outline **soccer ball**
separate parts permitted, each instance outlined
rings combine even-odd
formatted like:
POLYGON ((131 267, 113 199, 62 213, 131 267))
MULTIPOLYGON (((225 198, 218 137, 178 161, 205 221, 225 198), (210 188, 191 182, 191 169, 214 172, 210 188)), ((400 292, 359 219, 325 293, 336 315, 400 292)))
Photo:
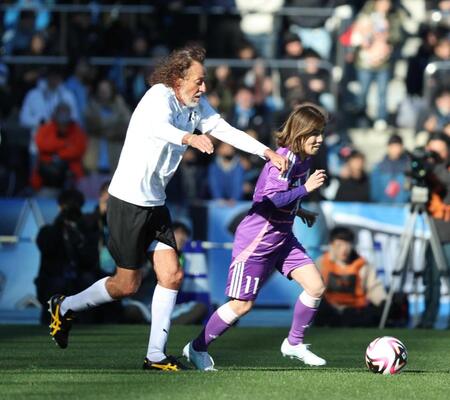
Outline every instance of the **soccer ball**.
POLYGON ((370 371, 386 375, 392 375, 400 372, 400 370, 407 364, 407 350, 404 344, 398 338, 387 336, 377 338, 370 343, 367 348, 365 357, 367 366, 370 371))

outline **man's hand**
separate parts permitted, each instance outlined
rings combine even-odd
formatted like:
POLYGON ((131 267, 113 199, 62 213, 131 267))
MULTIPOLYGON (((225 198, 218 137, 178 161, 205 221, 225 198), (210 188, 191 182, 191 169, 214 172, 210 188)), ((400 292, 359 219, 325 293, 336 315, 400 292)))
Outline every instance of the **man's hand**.
POLYGON ((296 215, 301 218, 302 222, 306 224, 308 227, 312 227, 316 221, 317 217, 320 214, 300 208, 299 208, 296 215))
POLYGON ((267 149, 264 153, 265 157, 267 157, 280 171, 282 173, 286 171, 288 167, 288 160, 282 156, 270 149, 267 149))
POLYGON ((317 189, 322 186, 326 178, 325 170, 317 170, 309 177, 304 186, 308 192, 309 193, 317 189))
POLYGON ((183 138, 181 143, 192 147, 197 149, 203 153, 212 154, 214 150, 214 147, 210 138, 206 135, 204 135, 186 134, 183 138))

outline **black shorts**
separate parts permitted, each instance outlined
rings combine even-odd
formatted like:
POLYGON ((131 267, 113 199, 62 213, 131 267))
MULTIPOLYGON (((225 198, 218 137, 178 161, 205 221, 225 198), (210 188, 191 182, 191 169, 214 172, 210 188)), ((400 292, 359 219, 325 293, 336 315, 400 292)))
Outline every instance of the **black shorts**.
POLYGON ((114 260, 119 267, 130 269, 139 269, 144 263, 149 245, 155 240, 163 243, 175 249, 176 249, 176 243, 172 228, 172 223, 169 211, 166 206, 146 207, 135 205, 116 198, 110 195, 108 202, 107 213, 107 222, 109 230, 108 248, 114 260))

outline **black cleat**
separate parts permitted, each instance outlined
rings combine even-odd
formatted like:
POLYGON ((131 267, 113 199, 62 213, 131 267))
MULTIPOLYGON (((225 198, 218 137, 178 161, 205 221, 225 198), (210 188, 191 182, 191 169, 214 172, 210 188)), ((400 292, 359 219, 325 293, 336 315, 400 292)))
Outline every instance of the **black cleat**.
POLYGON ((69 332, 72 325, 73 313, 69 310, 63 317, 60 312, 60 308, 61 304, 65 297, 66 296, 60 295, 55 295, 50 298, 48 302, 49 306, 48 310, 50 314, 50 335, 60 348, 65 349, 68 345, 68 340, 69 332))
POLYGON ((167 356, 166 358, 158 362, 152 362, 147 358, 145 358, 143 366, 143 370, 152 370, 167 371, 176 372, 182 370, 187 370, 188 368, 179 361, 173 356, 167 356))

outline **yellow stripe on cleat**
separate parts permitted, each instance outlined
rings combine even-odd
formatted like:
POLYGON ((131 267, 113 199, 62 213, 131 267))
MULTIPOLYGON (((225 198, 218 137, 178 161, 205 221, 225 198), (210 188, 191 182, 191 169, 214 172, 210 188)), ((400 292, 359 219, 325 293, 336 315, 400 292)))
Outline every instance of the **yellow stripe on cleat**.
POLYGON ((50 335, 53 336, 59 331, 61 330, 61 321, 59 317, 59 304, 57 304, 56 309, 54 314, 53 314, 50 309, 51 317, 51 323, 49 326, 49 327, 51 330, 50 335))
POLYGON ((176 365, 168 364, 159 364, 153 363, 152 362, 151 367, 165 371, 179 371, 179 369, 176 365))

